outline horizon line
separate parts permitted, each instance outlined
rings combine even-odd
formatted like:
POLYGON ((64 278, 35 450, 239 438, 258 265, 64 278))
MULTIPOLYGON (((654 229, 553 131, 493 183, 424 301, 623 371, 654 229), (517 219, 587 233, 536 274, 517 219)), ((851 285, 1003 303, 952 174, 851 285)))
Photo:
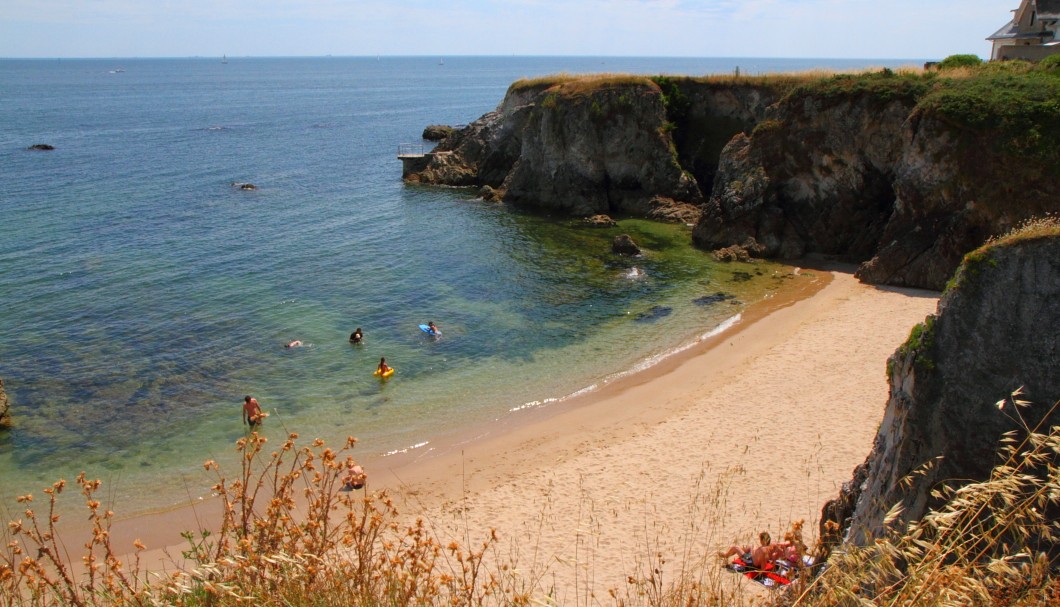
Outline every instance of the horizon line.
POLYGON ((205 55, 169 55, 93 56, 36 56, 32 57, 2 56, 0 60, 169 60, 212 59, 224 57, 228 59, 315 59, 334 58, 339 59, 382 58, 557 58, 670 59, 748 59, 752 60, 771 59, 814 60, 883 61, 927 61, 932 59, 925 57, 834 57, 812 56, 728 56, 724 55, 712 56, 688 55, 605 55, 527 54, 523 55, 479 54, 382 54, 338 55, 334 54, 316 55, 218 55, 209 54, 205 55))

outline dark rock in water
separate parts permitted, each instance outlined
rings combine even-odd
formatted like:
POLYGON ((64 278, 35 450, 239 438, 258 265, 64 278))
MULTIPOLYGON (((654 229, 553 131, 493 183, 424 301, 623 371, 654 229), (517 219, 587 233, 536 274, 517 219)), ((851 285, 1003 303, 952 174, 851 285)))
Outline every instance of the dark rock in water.
POLYGON ((3 388, 3 380, 0 378, 0 429, 9 426, 11 422, 9 407, 9 400, 3 388))
POLYGON ((643 312, 636 315, 634 319, 637 322, 653 322, 670 315, 673 311, 673 308, 666 306, 654 306, 646 312, 643 312))
POLYGON ((478 194, 481 199, 490 202, 501 202, 503 199, 503 190, 494 188, 488 185, 484 185, 480 189, 478 194))
POLYGON ((612 252, 625 255, 638 255, 642 252, 640 249, 629 235, 624 234, 615 237, 612 243, 612 252))
POLYGON ((55 147, 49 144, 35 144, 28 147, 27 150, 36 151, 50 151, 55 149, 55 147))
POLYGON ((710 305, 733 299, 736 297, 734 296, 720 291, 712 295, 708 295, 697 298, 693 300, 694 304, 702 306, 710 305))
POLYGON ((598 214, 586 218, 582 221, 586 224, 592 227, 613 227, 617 225, 617 222, 607 215, 603 214, 598 214))
POLYGON ((237 182, 233 182, 231 185, 241 190, 256 190, 258 187, 251 183, 237 182))
POLYGON ((725 262, 730 262, 734 261, 747 262, 756 256, 760 256, 763 251, 763 247, 756 242, 753 238, 747 238, 743 244, 733 245, 713 251, 712 255, 715 260, 725 262))
POLYGON ((747 272, 737 271, 732 274, 731 282, 744 282, 748 281, 752 279, 752 275, 747 272))
POLYGON ((702 212, 701 206, 685 202, 677 201, 672 198, 661 196, 655 196, 649 200, 647 217, 654 220, 672 223, 682 223, 693 227, 700 219, 702 212))
MULTIPOLYGON (((1050 407, 1060 400, 1060 375, 1056 367, 1060 349, 1060 221, 1007 237, 968 254, 939 302, 937 312, 916 328, 888 362, 890 395, 874 445, 864 465, 868 469, 863 481, 856 478, 844 488, 844 494, 822 514, 822 525, 830 518, 846 517, 844 504, 854 504, 846 541, 858 544, 871 544, 889 526, 920 519, 928 510, 941 504, 931 493, 944 485, 954 487, 988 479, 1000 460, 1001 439, 1009 432, 1018 445, 1032 427, 1048 434, 1050 428, 1060 425, 1060 409, 1050 407), (1001 410, 997 403, 1022 388, 1020 399, 1034 404, 1016 411, 1010 399, 1001 410), (892 523, 886 523, 889 509, 898 503, 903 509, 892 523)), ((1055 540, 1037 538, 1041 543, 1037 550, 1060 549, 1055 540)), ((1055 503, 1042 512, 1048 521, 1060 516, 1055 503)))
POLYGON ((431 141, 439 141, 444 139, 453 133, 455 129, 453 127, 445 125, 430 125, 424 128, 422 135, 423 139, 431 141))

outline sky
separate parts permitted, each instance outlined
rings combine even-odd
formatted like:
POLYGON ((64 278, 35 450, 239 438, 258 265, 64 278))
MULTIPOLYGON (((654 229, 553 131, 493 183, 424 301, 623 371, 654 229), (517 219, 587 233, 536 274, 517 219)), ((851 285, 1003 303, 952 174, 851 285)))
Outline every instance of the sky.
POLYGON ((989 43, 984 40, 1007 22, 1020 0, 308 0, 0 0, 0 57, 117 57, 264 56, 513 55, 938 59, 959 52, 989 57, 989 43))

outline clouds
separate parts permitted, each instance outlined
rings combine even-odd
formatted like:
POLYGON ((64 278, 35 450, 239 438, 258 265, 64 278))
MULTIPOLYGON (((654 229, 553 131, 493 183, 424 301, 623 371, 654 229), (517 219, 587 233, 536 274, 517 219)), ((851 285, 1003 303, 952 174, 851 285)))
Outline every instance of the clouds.
POLYGON ((521 0, 386 1, 369 0, 0 0, 0 57, 246 55, 566 55, 935 58, 958 52, 987 53, 985 38, 1007 20, 1009 8, 993 0, 894 0, 887 2, 864 0, 521 0))

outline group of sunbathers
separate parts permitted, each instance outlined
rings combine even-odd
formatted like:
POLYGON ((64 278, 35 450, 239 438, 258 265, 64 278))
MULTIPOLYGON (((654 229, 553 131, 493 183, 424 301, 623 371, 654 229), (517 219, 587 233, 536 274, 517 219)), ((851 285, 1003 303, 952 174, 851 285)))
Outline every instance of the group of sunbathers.
POLYGON ((760 545, 755 547, 733 545, 726 551, 718 552, 718 557, 728 559, 736 555, 746 564, 763 570, 771 563, 779 561, 786 561, 790 568, 797 568, 803 565, 803 557, 806 547, 796 534, 788 534, 783 542, 773 543, 768 532, 764 531, 759 534, 760 545))

